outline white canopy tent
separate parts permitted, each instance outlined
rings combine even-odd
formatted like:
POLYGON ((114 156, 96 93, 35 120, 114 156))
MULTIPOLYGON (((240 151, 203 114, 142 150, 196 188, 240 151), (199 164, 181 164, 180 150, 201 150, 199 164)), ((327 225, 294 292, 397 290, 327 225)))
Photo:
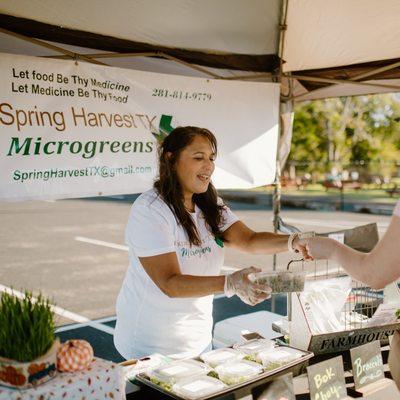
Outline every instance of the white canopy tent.
MULTIPOLYGON (((281 78, 285 87, 287 77, 294 80, 293 91, 289 96, 297 100, 322 98, 333 96, 394 91, 400 88, 399 66, 400 62, 399 24, 400 4, 395 0, 338 0, 332 3, 321 0, 207 0, 195 2, 191 0, 150 0, 121 0, 116 3, 105 1, 17 0, 13 2, 0 0, 0 27, 5 30, 49 42, 68 51, 63 57, 79 57, 88 53, 93 61, 122 67, 196 76, 208 74, 223 78, 272 79, 279 74, 279 67, 282 60, 281 78), (204 67, 196 70, 188 69, 188 65, 204 67)), ((33 44, 24 44, 18 39, 11 40, 2 33, 0 40, 0 51, 55 57, 60 52, 49 48, 45 50, 33 44)))
MULTIPOLYGON (((73 58, 95 63, 155 72, 226 79, 281 82, 281 140, 278 158, 282 167, 290 150, 292 107, 293 102, 331 97, 400 91, 400 26, 398 22, 400 15, 400 3, 396 0, 337 0, 331 3, 324 0, 121 0, 114 2, 103 0, 18 0, 14 1, 0 0, 0 52, 58 58, 73 58)), ((278 227, 279 203, 279 189, 275 198, 275 227, 278 227)))

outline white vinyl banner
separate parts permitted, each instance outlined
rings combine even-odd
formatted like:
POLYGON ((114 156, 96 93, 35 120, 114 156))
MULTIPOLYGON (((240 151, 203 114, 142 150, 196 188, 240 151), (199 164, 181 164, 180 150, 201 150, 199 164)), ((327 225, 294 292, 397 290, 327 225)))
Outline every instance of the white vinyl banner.
POLYGON ((237 82, 168 75, 41 58, 0 54, 0 200, 50 199, 136 193, 149 189, 157 175, 157 141, 161 135, 175 127, 188 125, 208 128, 218 139, 218 155, 212 180, 217 188, 248 188, 270 183, 274 181, 278 132, 279 84, 247 82, 237 82))

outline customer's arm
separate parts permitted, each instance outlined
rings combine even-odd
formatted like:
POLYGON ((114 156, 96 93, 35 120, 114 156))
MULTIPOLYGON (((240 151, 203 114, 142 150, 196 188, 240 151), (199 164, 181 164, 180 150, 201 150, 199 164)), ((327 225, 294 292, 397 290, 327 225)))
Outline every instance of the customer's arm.
POLYGON ((400 217, 394 215, 386 232, 383 237, 370 253, 364 253, 354 250, 349 247, 331 239, 318 237, 309 239, 301 240, 300 243, 306 246, 310 255, 316 259, 332 259, 338 263, 352 276, 357 280, 365 283, 375 289, 379 289, 396 280, 400 277, 400 217))

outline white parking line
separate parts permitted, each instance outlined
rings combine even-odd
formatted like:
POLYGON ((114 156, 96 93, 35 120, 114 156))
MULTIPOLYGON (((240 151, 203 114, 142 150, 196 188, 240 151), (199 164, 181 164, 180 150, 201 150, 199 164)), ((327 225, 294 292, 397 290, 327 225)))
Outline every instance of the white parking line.
POLYGON ((83 242, 101 246, 108 247, 120 250, 127 251, 129 250, 128 246, 121 245, 109 242, 102 241, 94 239, 87 238, 85 237, 77 236, 76 235, 75 240, 83 242))
MULTIPOLYGON (((52 305, 52 309, 54 313, 69 319, 73 321, 78 322, 80 327, 86 325, 113 335, 114 333, 114 329, 110 327, 91 320, 88 318, 72 312, 66 310, 60 307, 52 305)), ((8 293, 16 297, 21 298, 25 297, 24 293, 20 292, 16 290, 0 284, 0 291, 8 293)), ((59 332, 63 330, 68 330, 66 329, 61 329, 65 327, 61 327, 55 332, 59 332)), ((34 297, 32 301, 37 301, 34 297)))
MULTIPOLYGON (((118 318, 115 316, 110 316, 112 317, 107 317, 94 320, 95 321, 92 320, 91 319, 89 323, 81 323, 65 325, 60 327, 56 329, 56 333, 62 332, 79 328, 86 326, 94 326, 94 324, 102 324, 106 322, 109 322, 114 321, 118 318)), ((104 325, 104 326, 108 327, 105 325, 104 325)), ((97 326, 96 329, 98 329, 97 326)))

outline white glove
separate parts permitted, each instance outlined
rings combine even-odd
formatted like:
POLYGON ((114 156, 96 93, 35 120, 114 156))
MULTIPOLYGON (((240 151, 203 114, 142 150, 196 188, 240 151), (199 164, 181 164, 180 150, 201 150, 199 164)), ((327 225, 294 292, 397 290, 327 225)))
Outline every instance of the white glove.
POLYGON ((226 275, 225 280, 224 291, 227 298, 231 297, 236 294, 244 303, 251 305, 255 305, 270 297, 271 290, 268 286, 251 282, 248 277, 249 274, 256 273, 261 271, 260 269, 253 267, 243 269, 235 272, 229 275, 226 275))

